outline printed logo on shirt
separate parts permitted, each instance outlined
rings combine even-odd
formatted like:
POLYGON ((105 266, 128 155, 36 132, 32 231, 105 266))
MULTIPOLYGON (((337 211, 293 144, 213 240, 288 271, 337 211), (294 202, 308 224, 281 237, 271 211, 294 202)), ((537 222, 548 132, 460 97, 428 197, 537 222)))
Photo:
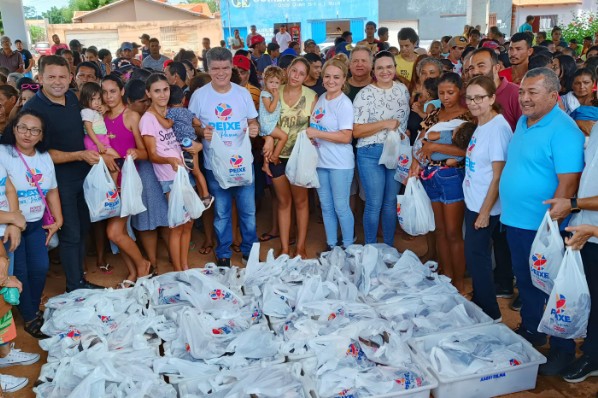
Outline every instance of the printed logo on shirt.
POLYGON ((316 109, 313 114, 312 117, 312 118, 316 123, 320 123, 320 121, 324 118, 326 111, 325 113, 325 109, 320 107, 321 108, 316 109))
POLYGON ((228 121, 232 116, 233 111, 231 106, 225 103, 221 103, 216 106, 215 110, 215 114, 219 120, 226 121, 228 121))
POLYGON ((6 187, 6 183, 7 177, 3 177, 5 178, 0 179, 0 186, 4 187, 5 185, 6 187))
POLYGON ((36 169, 30 169, 26 171, 26 179, 30 186, 35 187, 37 182, 38 186, 39 184, 40 186, 43 181, 43 175, 40 170, 36 169))
POLYGON ((477 139, 476 137, 472 137, 472 138, 469 143, 466 153, 466 166, 465 164, 466 169, 472 172, 475 172, 475 162, 471 160, 471 155, 476 145, 477 139))

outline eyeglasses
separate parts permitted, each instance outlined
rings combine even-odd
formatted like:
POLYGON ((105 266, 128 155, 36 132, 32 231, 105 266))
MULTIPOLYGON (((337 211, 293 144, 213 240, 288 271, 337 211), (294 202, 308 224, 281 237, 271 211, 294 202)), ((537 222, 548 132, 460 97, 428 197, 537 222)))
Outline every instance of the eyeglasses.
POLYGON ((42 133, 42 129, 38 128, 29 128, 25 125, 24 124, 20 124, 16 126, 16 130, 18 134, 24 135, 28 132, 33 136, 38 136, 42 133))
POLYGON ((473 103, 478 104, 482 103, 482 102, 485 97, 489 97, 489 95, 477 95, 473 97, 465 96, 465 103, 468 104, 473 103))
POLYGON ((21 85, 21 90, 27 90, 25 89, 34 90, 38 90, 40 89, 40 85, 38 84, 25 84, 21 85))

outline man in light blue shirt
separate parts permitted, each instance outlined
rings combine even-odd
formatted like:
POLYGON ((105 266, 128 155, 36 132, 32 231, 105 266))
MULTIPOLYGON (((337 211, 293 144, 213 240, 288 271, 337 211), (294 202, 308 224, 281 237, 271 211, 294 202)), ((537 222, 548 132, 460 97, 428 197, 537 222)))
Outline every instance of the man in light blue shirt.
MULTIPOLYGON (((558 107, 559 77, 549 68, 537 68, 527 72, 519 88, 519 100, 523 115, 519 120, 513 138, 508 146, 507 161, 500 182, 500 196, 503 207, 501 222, 507 226, 507 237, 511 253, 513 272, 516 278, 522 304, 521 313, 522 322, 517 332, 537 347, 546 344, 546 335, 537 331, 548 295, 532 285, 529 267, 529 258, 533 241, 548 206, 544 201, 553 198, 570 198, 577 192, 581 172, 584 166, 583 152, 584 136, 572 119, 558 107)), ((540 366, 539 373, 545 375, 558 375, 575 357, 575 341, 551 337, 551 348, 547 363, 540 366)))
POLYGON ((529 14, 526 18, 526 22, 520 26, 518 32, 521 33, 528 31, 533 32, 532 24, 535 18, 534 16, 530 15, 529 14))

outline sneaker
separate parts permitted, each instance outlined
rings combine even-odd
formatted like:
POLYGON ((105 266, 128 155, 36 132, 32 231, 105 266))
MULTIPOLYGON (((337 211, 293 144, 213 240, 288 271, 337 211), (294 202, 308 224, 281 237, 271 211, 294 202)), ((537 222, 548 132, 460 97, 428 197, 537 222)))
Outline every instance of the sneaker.
POLYGON ((598 376, 598 362, 592 360, 588 355, 585 354, 573 362, 562 371, 562 375, 564 380, 570 383, 577 383, 585 381, 588 377, 593 376, 598 376))
POLYGON ((518 293, 510 304, 509 307, 511 310, 519 312, 521 309, 522 303, 519 294, 518 293))
POLYGON ((13 376, 0 374, 0 385, 3 392, 7 392, 11 393, 20 390, 25 387, 28 383, 28 379, 24 377, 15 377, 13 376))
POLYGON ((513 288, 506 288, 502 287, 497 284, 495 284, 496 297, 499 298, 512 298, 513 296, 513 288))
POLYGON ((225 267, 230 268, 231 266, 231 262, 230 258, 219 258, 221 259, 217 259, 217 266, 221 267, 225 267))
POLYGON ((539 347, 545 345, 547 341, 546 335, 538 333, 533 333, 523 328, 521 325, 513 331, 525 339, 535 347, 539 347))
POLYGON ((10 353, 5 357, 0 359, 0 368, 5 367, 16 365, 29 365, 37 362, 40 358, 39 354, 23 352, 19 349, 14 348, 14 343, 12 343, 10 353))
POLYGON ((546 363, 539 366, 538 374, 546 376, 551 376, 558 375, 570 365, 575 359, 575 353, 567 353, 560 350, 551 350, 549 353, 548 358, 546 363))

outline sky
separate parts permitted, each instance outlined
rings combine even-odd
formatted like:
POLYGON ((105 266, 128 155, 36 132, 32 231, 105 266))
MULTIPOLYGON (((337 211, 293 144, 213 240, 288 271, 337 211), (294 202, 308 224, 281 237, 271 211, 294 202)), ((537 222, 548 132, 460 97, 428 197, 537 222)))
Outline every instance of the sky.
MULTIPOLYGON (((68 5, 69 1, 67 0, 22 0, 24 6, 35 7, 37 12, 40 14, 46 11, 55 6, 59 8, 68 5)), ((169 2, 175 4, 185 2, 181 0, 169 0, 169 2)))

